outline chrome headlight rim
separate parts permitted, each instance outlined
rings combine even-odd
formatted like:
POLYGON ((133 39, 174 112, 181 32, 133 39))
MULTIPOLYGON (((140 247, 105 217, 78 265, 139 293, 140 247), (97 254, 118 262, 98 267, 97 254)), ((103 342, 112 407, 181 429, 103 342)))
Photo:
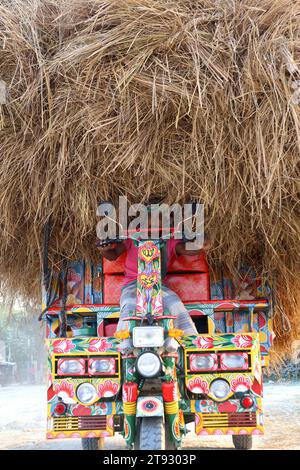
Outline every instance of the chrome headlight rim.
POLYGON ((159 355, 152 351, 143 351, 137 358, 135 366, 137 371, 140 376, 146 379, 152 379, 157 377, 160 375, 162 368, 161 357, 160 359, 159 355), (145 355, 152 355, 155 359, 157 364, 157 368, 153 374, 149 375, 145 375, 145 373, 140 370, 140 366, 139 363, 145 355))
POLYGON ((232 393, 230 384, 226 379, 222 378, 216 378, 211 382, 209 387, 209 391, 208 395, 215 401, 220 402, 226 401, 233 393, 232 393), (227 393, 221 397, 216 396, 214 392, 213 393, 213 388, 217 382, 219 383, 221 382, 225 384, 227 389, 227 393))
POLYGON ((76 389, 76 397, 78 401, 84 405, 89 405, 94 403, 99 400, 99 399, 96 388, 95 387, 92 383, 88 382, 83 382, 79 384, 76 389), (91 396, 92 397, 88 400, 83 400, 81 396, 80 398, 80 389, 81 391, 83 387, 89 387, 90 389, 93 393, 91 396))

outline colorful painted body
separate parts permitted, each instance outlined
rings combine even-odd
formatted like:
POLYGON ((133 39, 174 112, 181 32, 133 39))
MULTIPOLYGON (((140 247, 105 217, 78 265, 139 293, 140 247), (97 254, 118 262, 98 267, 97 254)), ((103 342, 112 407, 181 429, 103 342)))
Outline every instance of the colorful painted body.
MULTIPOLYGON (((151 324, 163 326, 165 339, 170 335, 178 345, 178 350, 172 353, 163 349, 154 351, 161 356, 162 368, 159 385, 154 394, 145 395, 145 381, 136 370, 136 354, 121 355, 117 348, 123 339, 108 334, 117 323, 120 313, 118 304, 110 305, 99 302, 104 297, 101 267, 85 263, 72 264, 69 280, 73 289, 66 307, 67 327, 67 338, 58 337, 62 292, 58 277, 54 278, 51 288, 54 301, 45 314, 48 352, 48 438, 77 437, 88 438, 113 436, 117 425, 122 432, 128 448, 132 448, 136 440, 137 420, 153 416, 163 416, 169 429, 169 435, 175 447, 180 447, 185 431, 185 418, 194 418, 196 435, 240 434, 254 435, 263 433, 262 408, 263 385, 262 380, 262 365, 268 364, 268 354, 273 339, 269 299, 228 300, 217 298, 185 304, 187 309, 194 320, 205 320, 206 333, 185 337, 175 332, 173 317, 163 309, 160 268, 160 241, 147 240, 139 243, 136 311, 128 318, 128 335, 132 335, 133 330, 143 319, 144 325, 151 324), (84 403, 79 400, 77 388, 84 383, 92 384, 96 393, 90 403, 84 403), (211 392, 212 383, 217 379, 225 381, 228 386, 228 394, 219 401, 211 392), (93 373, 93 364, 103 358, 112 369, 104 375, 93 373), (238 370, 227 368, 226 354, 237 355, 244 361, 238 370), (75 359, 77 374, 63 373, 64 361, 75 359), (207 370, 194 370, 199 356, 208 358, 210 366, 207 370), (93 336, 81 334, 87 327, 93 336), (247 408, 243 401, 246 396, 247 408)), ((44 307, 50 302, 46 294, 44 307)))

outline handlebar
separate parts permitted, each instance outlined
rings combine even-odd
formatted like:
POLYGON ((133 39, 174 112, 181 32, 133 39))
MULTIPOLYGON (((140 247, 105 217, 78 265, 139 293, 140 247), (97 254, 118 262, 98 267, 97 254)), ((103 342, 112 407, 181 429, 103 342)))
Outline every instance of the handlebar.
MULTIPOLYGON (((110 244, 116 243, 120 243, 127 239, 131 239, 137 241, 143 239, 139 235, 144 232, 148 232, 148 230, 142 230, 138 231, 134 230, 127 230, 126 233, 127 235, 124 234, 123 236, 111 239, 108 238, 104 240, 99 240, 95 243, 97 247, 104 247, 110 244)), ((168 228, 168 234, 162 235, 158 238, 144 238, 144 241, 149 240, 155 240, 164 241, 168 239, 174 238, 174 234, 180 234, 181 236, 180 240, 184 242, 190 242, 194 240, 197 236, 201 236, 202 234, 195 232, 191 238, 187 237, 179 231, 171 231, 170 232, 168 228)))

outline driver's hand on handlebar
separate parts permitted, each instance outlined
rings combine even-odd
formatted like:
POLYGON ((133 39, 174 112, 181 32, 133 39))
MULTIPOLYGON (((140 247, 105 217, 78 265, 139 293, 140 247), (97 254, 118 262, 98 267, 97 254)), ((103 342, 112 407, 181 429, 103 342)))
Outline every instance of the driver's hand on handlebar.
POLYGON ((107 244, 102 246, 97 244, 97 246, 96 244, 98 250, 101 254, 104 253, 109 252, 111 250, 116 248, 116 243, 109 243, 107 244))

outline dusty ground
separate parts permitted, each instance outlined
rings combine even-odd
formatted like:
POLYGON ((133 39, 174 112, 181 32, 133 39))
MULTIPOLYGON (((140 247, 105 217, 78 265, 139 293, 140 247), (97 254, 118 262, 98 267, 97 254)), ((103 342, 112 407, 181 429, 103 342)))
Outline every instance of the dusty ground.
MULTIPOLYGON (((45 440, 46 407, 45 388, 41 386, 0 387, 0 449, 47 449, 51 450, 64 449, 81 449, 80 441, 75 439, 49 441, 45 440)), ((266 433, 264 437, 255 437, 254 448, 259 449, 300 449, 300 383, 296 384, 266 384, 265 389, 265 419, 266 433)), ((184 442, 184 449, 194 449, 198 448, 209 449, 216 448, 220 449, 232 448, 231 437, 205 437, 197 438, 194 433, 190 432, 184 442)), ((106 449, 125 449, 123 438, 118 435, 106 440, 106 449)))

